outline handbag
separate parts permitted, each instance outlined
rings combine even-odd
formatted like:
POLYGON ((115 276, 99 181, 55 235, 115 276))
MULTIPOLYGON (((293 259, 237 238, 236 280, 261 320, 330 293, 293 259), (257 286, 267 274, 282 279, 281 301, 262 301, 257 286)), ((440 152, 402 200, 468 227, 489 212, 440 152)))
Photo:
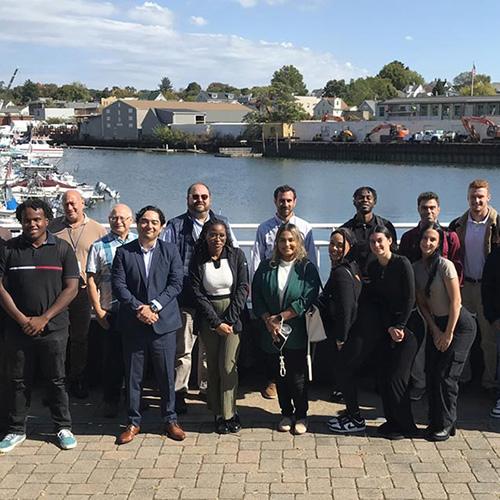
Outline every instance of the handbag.
MULTIPOLYGON (((306 355, 308 371, 309 381, 312 381, 312 362, 314 355, 314 350, 311 349, 311 345, 326 340, 327 338, 320 311, 317 305, 312 304, 305 314, 306 329, 308 338, 307 347, 307 355, 306 355)), ((320 286, 322 288, 321 283, 320 286)))

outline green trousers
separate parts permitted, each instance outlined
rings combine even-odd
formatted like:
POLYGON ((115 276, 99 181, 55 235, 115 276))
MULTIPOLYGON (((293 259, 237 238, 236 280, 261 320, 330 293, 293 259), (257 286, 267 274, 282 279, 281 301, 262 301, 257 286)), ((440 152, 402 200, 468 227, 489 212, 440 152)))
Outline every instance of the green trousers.
MULTIPOLYGON (((200 334, 206 349, 207 368, 208 372, 207 379, 207 400, 208 408, 216 415, 220 415, 226 420, 232 418, 236 412, 236 398, 238 383, 237 361, 240 347, 240 336, 238 332, 228 335, 220 335, 209 327, 208 322, 203 319, 200 322, 200 334)), ((230 298, 224 298, 211 301, 218 314, 222 314, 230 304, 230 298)))

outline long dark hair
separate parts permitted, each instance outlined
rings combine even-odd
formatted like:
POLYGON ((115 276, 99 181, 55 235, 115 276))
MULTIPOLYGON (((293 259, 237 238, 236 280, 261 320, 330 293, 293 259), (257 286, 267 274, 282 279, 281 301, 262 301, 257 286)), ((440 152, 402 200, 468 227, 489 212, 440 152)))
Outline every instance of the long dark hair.
POLYGON ((439 244, 435 252, 430 256, 428 260, 429 266, 429 273, 427 281, 425 287, 424 292, 426 297, 429 298, 430 296, 430 288, 433 281, 436 275, 438 268, 440 260, 442 257, 442 252, 444 236, 444 232, 442 227, 438 224, 434 222, 427 222, 422 225, 420 232, 419 241, 419 245, 422 239, 425 232, 430 229, 435 230, 439 235, 439 244))
POLYGON ((351 263, 354 259, 354 248, 357 244, 357 240, 355 235, 350 229, 341 227, 331 232, 330 239, 336 234, 341 235, 342 239, 342 251, 343 257, 339 261, 332 265, 332 269, 337 267, 340 265, 344 265, 347 263, 351 263), (350 246, 350 251, 344 255, 346 241, 350 246))
POLYGON ((198 239, 195 245, 194 252, 194 257, 198 262, 202 263, 210 261, 211 258, 208 251, 207 236, 208 233, 214 226, 219 225, 224 226, 226 234, 225 248, 233 248, 233 244, 229 227, 224 221, 216 218, 211 218, 204 224, 202 230, 198 239))

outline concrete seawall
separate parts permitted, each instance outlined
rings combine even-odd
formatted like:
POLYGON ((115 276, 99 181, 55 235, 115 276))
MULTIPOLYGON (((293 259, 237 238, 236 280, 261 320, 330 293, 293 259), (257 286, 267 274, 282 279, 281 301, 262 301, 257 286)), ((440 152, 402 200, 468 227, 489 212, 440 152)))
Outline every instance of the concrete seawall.
POLYGON ((303 141, 297 142, 279 141, 277 146, 274 141, 266 142, 264 156, 269 157, 276 157, 302 159, 383 162, 408 163, 426 163, 500 166, 500 144, 413 144, 409 143, 395 144, 349 143, 336 143, 303 141))

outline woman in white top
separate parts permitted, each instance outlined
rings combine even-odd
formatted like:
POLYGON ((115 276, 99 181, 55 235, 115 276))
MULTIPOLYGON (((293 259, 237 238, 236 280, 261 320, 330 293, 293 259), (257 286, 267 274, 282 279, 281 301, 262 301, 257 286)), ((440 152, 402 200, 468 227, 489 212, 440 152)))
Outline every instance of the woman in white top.
POLYGON ((197 301, 197 317, 200 334, 206 347, 208 379, 207 396, 208 407, 215 414, 215 429, 219 434, 236 433, 241 429, 240 419, 236 411, 236 395, 238 383, 237 362, 240 345, 240 337, 243 331, 241 317, 249 291, 248 269, 245 255, 241 249, 233 247, 229 230, 225 223, 219 220, 211 219, 205 223, 197 243, 190 267, 190 278, 193 291, 197 301))
POLYGON ((427 435, 430 441, 445 441, 456 433, 457 401, 459 386, 459 379, 476 334, 476 324, 470 313, 462 306, 458 275, 453 263, 441 256, 444 235, 441 227, 435 223, 427 223, 421 228, 420 247, 422 258, 413 265, 415 274, 417 302, 419 308, 426 321, 428 332, 426 367, 429 408, 429 423, 427 435))

